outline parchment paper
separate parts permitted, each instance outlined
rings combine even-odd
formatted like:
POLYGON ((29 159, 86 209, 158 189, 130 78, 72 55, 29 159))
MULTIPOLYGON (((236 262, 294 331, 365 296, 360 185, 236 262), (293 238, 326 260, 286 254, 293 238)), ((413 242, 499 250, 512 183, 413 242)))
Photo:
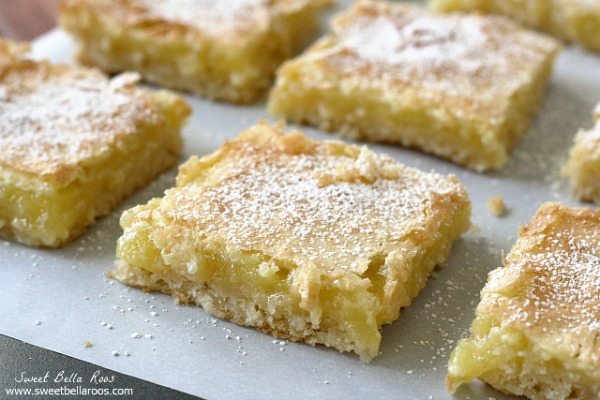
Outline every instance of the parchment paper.
MULTIPOLYGON (((519 224, 527 222, 541 202, 558 199, 572 205, 565 183, 559 184, 558 172, 578 127, 591 127, 591 110, 600 97, 600 56, 568 47, 560 57, 542 109, 530 131, 513 154, 507 167, 500 173, 478 174, 417 152, 392 146, 372 145, 375 150, 386 153, 406 164, 423 169, 455 174, 468 186, 473 204, 473 222, 479 228, 458 241, 447 264, 396 322, 384 328, 381 355, 369 364, 362 364, 357 357, 320 347, 274 341, 272 337, 213 318, 199 308, 175 305, 171 297, 144 293, 104 278, 113 265, 115 243, 120 233, 118 218, 123 209, 148 201, 173 184, 175 171, 166 173, 149 187, 140 191, 107 217, 99 221, 78 240, 61 250, 40 250, 0 241, 0 332, 18 339, 150 381, 209 399, 272 398, 301 399, 309 398, 450 399, 444 388, 447 359, 455 341, 466 333, 488 272, 501 264, 501 255, 513 244, 519 224), (501 194, 509 206, 508 216, 499 219, 490 214, 485 204, 489 196, 501 194), (94 343, 92 348, 83 347, 86 339, 94 343)), ((214 103, 188 96, 195 113, 185 131, 185 153, 182 161, 192 154, 204 155, 216 149, 222 142, 262 118, 267 118, 263 103, 249 108, 214 103)), ((58 61, 71 61, 73 44, 65 33, 56 30, 35 41, 35 55, 58 61)), ((458 399, 506 398, 479 383, 459 390, 458 399)), ((306 132, 312 137, 329 138, 333 136, 306 128, 306 132)))

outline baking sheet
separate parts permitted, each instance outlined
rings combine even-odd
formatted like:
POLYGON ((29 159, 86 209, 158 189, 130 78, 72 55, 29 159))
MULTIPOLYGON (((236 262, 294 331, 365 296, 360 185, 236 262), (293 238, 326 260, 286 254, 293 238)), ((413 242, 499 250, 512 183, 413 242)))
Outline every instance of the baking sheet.
MULTIPOLYGON (((276 341, 272 337, 213 318, 200 308, 175 305, 170 297, 131 289, 104 277, 113 266, 115 241, 121 233, 117 220, 123 210, 157 196, 174 183, 175 170, 167 173, 129 199, 110 215, 97 223, 75 242, 61 250, 38 250, 0 240, 0 333, 124 373, 209 399, 270 398, 303 399, 307 398, 450 399, 444 388, 447 358, 456 340, 466 333, 488 271, 500 265, 501 256, 514 242, 518 225, 527 221, 542 201, 558 200, 575 205, 568 197, 568 187, 558 181, 558 173, 577 128, 591 125, 591 110, 600 97, 600 57, 575 48, 567 48, 560 57, 542 109, 528 134, 513 154, 507 167, 499 173, 478 174, 426 155, 392 146, 372 145, 375 150, 388 154, 406 164, 427 170, 456 174, 468 187, 473 204, 473 221, 477 228, 457 242, 449 260, 409 308, 404 311, 396 322, 384 328, 381 355, 369 364, 363 364, 355 356, 320 347, 276 341), (509 214, 500 220, 490 214, 485 204, 489 196, 501 194, 509 206, 509 214), (94 343, 92 348, 83 347, 86 339, 94 343)), ((251 107, 238 107, 187 97, 195 112, 185 132, 185 151, 182 161, 192 154, 204 155, 216 149, 222 142, 262 118, 267 118, 263 104, 251 107)), ((34 46, 34 55, 58 61, 70 61, 74 45, 64 32, 56 30, 38 39, 34 46)), ((456 399, 508 398, 476 382, 459 390, 456 399)), ((332 136, 309 128, 303 128, 311 137, 328 138, 332 136)))

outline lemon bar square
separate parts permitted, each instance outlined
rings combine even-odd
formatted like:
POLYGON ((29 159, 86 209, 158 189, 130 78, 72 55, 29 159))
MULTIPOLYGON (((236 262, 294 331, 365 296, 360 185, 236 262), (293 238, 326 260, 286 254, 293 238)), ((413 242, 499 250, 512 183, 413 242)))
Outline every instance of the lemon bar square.
POLYGON ((590 201, 600 204, 600 102, 596 107, 595 112, 596 126, 590 130, 581 131, 576 135, 573 147, 571 148, 569 158, 563 169, 562 173, 570 179, 573 196, 579 200, 590 201))
POLYGON ((570 208, 556 203, 543 204, 528 225, 521 229, 516 243, 504 261, 504 267, 492 272, 482 293, 471 330, 473 336, 460 341, 449 361, 448 384, 452 391, 463 383, 479 378, 505 393, 526 396, 535 400, 598 399, 600 389, 600 210, 570 208))
POLYGON ((127 70, 137 71, 148 81, 170 88, 188 91, 210 98, 235 103, 251 103, 258 99, 271 84, 275 70, 280 63, 302 49, 317 31, 320 12, 334 0, 236 0, 232 1, 200 0, 63 0, 60 9, 60 22, 64 29, 71 33, 80 44, 79 57, 84 63, 93 64, 111 73, 127 70))
POLYGON ((164 197, 126 211, 121 218, 123 233, 117 245, 117 267, 112 276, 128 284, 172 294, 178 301, 197 304, 218 317, 286 339, 330 346, 338 350, 356 352, 364 362, 378 355, 381 338, 380 327, 395 320, 401 308, 407 306, 424 286, 433 268, 445 260, 453 243, 469 226, 470 204, 464 187, 456 179, 406 168, 390 158, 377 155, 366 148, 335 142, 309 140, 300 132, 283 133, 283 126, 258 123, 204 158, 192 157, 181 167, 176 186, 166 191, 164 197))
POLYGON ((445 12, 452 11, 475 11, 502 14, 508 16, 529 27, 550 33, 566 41, 574 42, 589 50, 600 52, 600 3, 596 0, 430 0, 430 6, 433 10, 445 12))
POLYGON ((559 47, 554 40, 523 29, 503 18, 472 15, 437 16, 415 5, 389 3, 378 1, 359 1, 332 22, 332 34, 318 41, 303 55, 284 64, 277 73, 276 84, 270 95, 269 109, 272 114, 294 122, 311 124, 330 131, 337 131, 355 138, 396 143, 417 148, 478 170, 498 169, 506 163, 509 151, 528 127, 531 118, 537 108, 559 47))
POLYGON ((99 70, 29 60, 17 51, 18 46, 0 40, 0 236, 31 245, 50 247, 57 247, 74 238, 97 217, 106 214, 122 199, 176 163, 181 147, 180 130, 190 110, 181 98, 167 92, 152 92, 135 86, 136 74, 122 74, 109 80, 99 70))

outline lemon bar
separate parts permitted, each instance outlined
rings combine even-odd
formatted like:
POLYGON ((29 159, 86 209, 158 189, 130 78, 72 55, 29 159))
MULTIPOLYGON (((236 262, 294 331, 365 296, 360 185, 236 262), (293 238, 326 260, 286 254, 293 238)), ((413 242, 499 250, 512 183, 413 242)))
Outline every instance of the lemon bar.
POLYGON ((596 126, 590 130, 581 131, 576 135, 575 142, 570 152, 569 160, 563 168, 563 175, 569 177, 571 182, 573 196, 581 200, 595 202, 600 205, 600 102, 595 109, 596 126))
POLYGON ((320 12, 334 0, 236 0, 232 1, 202 0, 63 0, 60 9, 60 22, 64 29, 71 33, 80 44, 79 57, 84 63, 93 64, 110 73, 132 70, 140 73, 146 80, 169 88, 190 91, 209 98, 236 103, 251 103, 258 99, 271 84, 274 72, 281 62, 298 52, 317 31, 320 12))
POLYGON ((159 173, 176 163, 181 147, 180 129, 190 111, 182 98, 166 92, 152 92, 135 86, 136 74, 122 74, 109 80, 98 70, 29 60, 14 50, 18 48, 0 40, 0 236, 31 245, 57 247, 74 238, 97 217, 107 213, 123 198, 147 183, 159 173))
POLYGON ((447 384, 451 390, 475 378, 479 378, 501 391, 538 400, 598 399, 600 387, 600 210, 570 208, 557 203, 543 204, 528 225, 521 228, 517 242, 504 261, 504 266, 492 272, 482 294, 471 330, 473 336, 460 341, 450 358, 447 384))
POLYGON ((514 23, 503 18, 472 15, 439 16, 413 5, 388 3, 377 1, 359 1, 332 22, 332 34, 318 41, 303 55, 284 64, 277 73, 276 83, 270 97, 269 109, 272 114, 299 123, 306 123, 361 139, 398 143, 423 150, 478 170, 498 169, 506 163, 509 151, 528 127, 531 118, 537 108, 559 47, 554 40, 520 28, 514 23))
POLYGON ((433 10, 442 11, 477 11, 487 13, 494 13, 506 15, 529 27, 550 33, 568 42, 574 42, 589 50, 600 52, 600 2, 595 0, 467 0, 431 0, 430 5, 433 10))
POLYGON ((470 204, 464 187, 456 179, 406 168, 388 157, 376 155, 368 149, 336 142, 322 142, 309 139, 299 132, 283 133, 283 126, 258 123, 204 158, 191 157, 180 169, 176 187, 167 190, 164 196, 126 211, 120 220, 124 232, 117 245, 117 267, 112 276, 130 285, 171 293, 178 301, 197 304, 218 317, 286 339, 330 346, 340 351, 353 351, 365 362, 379 354, 380 327, 395 320, 401 308, 407 306, 424 286, 433 268, 445 260, 453 243, 469 226, 470 204))

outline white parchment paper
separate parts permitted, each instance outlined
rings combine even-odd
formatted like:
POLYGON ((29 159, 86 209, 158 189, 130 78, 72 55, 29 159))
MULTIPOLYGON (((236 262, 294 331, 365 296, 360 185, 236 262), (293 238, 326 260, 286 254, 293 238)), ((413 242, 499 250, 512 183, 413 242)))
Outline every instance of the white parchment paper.
MULTIPOLYGON (((159 195, 174 182, 175 170, 169 172, 131 198, 109 216, 99 221, 78 240, 61 250, 40 250, 0 241, 0 333, 40 346, 169 387, 210 399, 278 398, 295 399, 371 398, 384 399, 450 399, 444 388, 447 359, 455 341, 467 331, 488 272, 500 265, 502 253, 508 250, 514 241, 518 226, 528 220, 542 201, 559 200, 572 205, 565 183, 559 183, 558 172, 578 127, 592 126, 591 110, 600 97, 600 56, 568 47, 560 57, 542 109, 528 134, 513 154, 508 166, 500 173, 481 175, 420 153, 392 146, 372 145, 375 150, 386 153, 406 164, 424 169, 456 174, 468 187, 473 203, 473 222, 479 228, 457 242, 449 260, 427 287, 395 323, 384 328, 381 355, 369 364, 362 364, 357 357, 320 347, 274 341, 272 337, 212 318, 200 308, 175 305, 170 297, 144 293, 104 278, 113 265, 115 241, 121 233, 117 219, 123 210, 159 195), (489 196, 501 194, 508 203, 509 214, 501 219, 491 216, 485 204, 489 196), (83 347, 86 339, 94 343, 92 348, 83 347)), ((193 154, 204 155, 216 149, 222 142, 262 118, 268 118, 262 104, 249 108, 214 103, 188 96, 195 113, 185 131, 185 158, 193 154)), ((35 56, 70 62, 74 45, 62 31, 53 31, 35 42, 35 56)), ((478 383, 460 390, 456 399, 506 398, 478 383)), ((319 138, 332 138, 328 135, 306 127, 308 135, 319 138)))

